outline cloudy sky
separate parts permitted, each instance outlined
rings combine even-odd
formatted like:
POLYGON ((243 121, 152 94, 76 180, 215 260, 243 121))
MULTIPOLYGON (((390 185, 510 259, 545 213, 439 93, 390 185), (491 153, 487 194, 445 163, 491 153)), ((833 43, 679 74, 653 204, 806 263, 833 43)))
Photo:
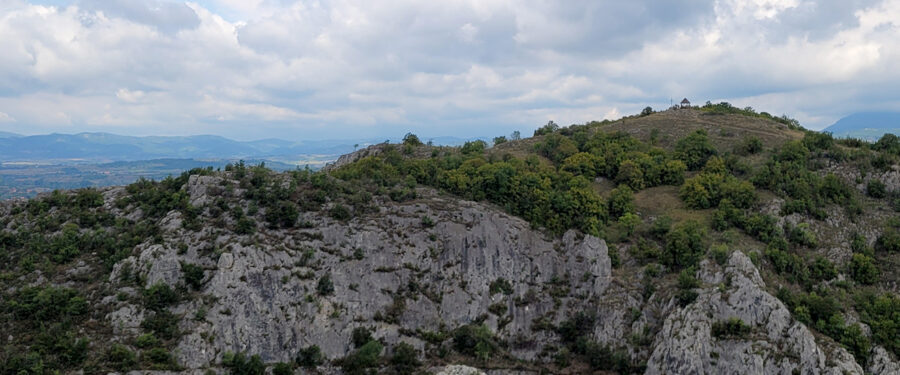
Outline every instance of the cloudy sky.
POLYGON ((646 106, 663 108, 685 96, 697 103, 723 101, 798 118, 808 128, 819 129, 852 112, 875 110, 900 110, 900 0, 569 0, 565 1, 495 0, 350 0, 320 1, 260 0, 209 0, 190 2, 167 0, 0 0, 0 130, 23 133, 102 131, 136 135, 219 134, 238 139, 280 138, 297 139, 392 137, 412 131, 424 136, 493 136, 521 129, 525 134, 551 119, 563 125, 636 113, 646 106))

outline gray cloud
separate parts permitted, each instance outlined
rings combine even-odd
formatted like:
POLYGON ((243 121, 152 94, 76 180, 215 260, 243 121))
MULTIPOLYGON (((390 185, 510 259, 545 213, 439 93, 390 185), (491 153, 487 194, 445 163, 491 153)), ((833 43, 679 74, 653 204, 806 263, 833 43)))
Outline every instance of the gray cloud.
POLYGON ((172 33, 184 29, 190 29, 198 26, 200 21, 195 12, 189 7, 182 3, 176 3, 159 0, 81 0, 76 4, 84 10, 93 11, 101 11, 109 16, 126 18, 131 21, 155 27, 163 32, 172 33))
POLYGON ((543 1, 472 0, 371 2, 361 1, 210 0, 197 4, 158 0, 79 1, 70 6, 49 8, 19 0, 6 0, 0 16, 0 112, 7 114, 0 130, 26 132, 99 130, 149 134, 215 133, 241 138, 340 138, 349 134, 373 136, 402 134, 410 130, 428 135, 497 135, 517 129, 525 131, 553 119, 560 123, 582 122, 633 113, 647 105, 664 108, 670 98, 686 96, 695 101, 728 100, 738 105, 794 115, 811 127, 826 126, 838 116, 860 109, 897 109, 900 94, 892 90, 900 80, 893 63, 900 57, 900 31, 892 22, 900 17, 900 0, 828 2, 802 0, 594 1, 547 2, 543 1))

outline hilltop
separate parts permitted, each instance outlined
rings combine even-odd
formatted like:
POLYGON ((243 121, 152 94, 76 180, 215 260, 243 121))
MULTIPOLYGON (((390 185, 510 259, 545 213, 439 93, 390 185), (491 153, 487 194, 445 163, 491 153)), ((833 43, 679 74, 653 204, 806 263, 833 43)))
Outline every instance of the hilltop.
POLYGON ((129 186, 54 192, 26 201, 0 202, 0 279, 3 287, 0 325, 8 337, 0 355, 0 373, 83 370, 87 373, 140 370, 258 374, 268 366, 273 373, 434 373, 447 364, 463 364, 496 374, 583 373, 776 373, 887 374, 900 372, 899 316, 900 206, 900 139, 888 135, 873 144, 805 130, 794 120, 719 104, 561 127, 551 122, 526 138, 498 137, 493 146, 478 140, 455 147, 428 145, 411 133, 399 144, 376 144, 344 156, 323 171, 296 170, 283 173, 235 162, 218 171, 203 167, 160 181, 142 180, 129 186))

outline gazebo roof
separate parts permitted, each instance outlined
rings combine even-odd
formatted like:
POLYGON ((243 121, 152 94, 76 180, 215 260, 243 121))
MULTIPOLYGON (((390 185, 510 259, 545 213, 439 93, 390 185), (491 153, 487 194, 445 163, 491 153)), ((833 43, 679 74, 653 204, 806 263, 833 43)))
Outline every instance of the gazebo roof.
POLYGON ((691 102, 686 98, 684 98, 681 102, 681 104, 688 104, 691 102))

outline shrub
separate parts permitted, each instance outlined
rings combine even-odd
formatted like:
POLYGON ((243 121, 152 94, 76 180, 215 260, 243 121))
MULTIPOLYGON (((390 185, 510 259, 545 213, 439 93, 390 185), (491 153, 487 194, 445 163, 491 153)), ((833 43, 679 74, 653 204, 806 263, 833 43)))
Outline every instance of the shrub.
POLYGON ((391 366, 396 373, 404 375, 413 374, 417 368, 421 366, 416 349, 408 343, 400 343, 394 347, 393 354, 390 360, 391 366))
POLYGON ((265 218, 271 228, 293 228, 299 216, 299 211, 297 205, 291 201, 281 200, 275 205, 268 208, 266 212, 265 218))
POLYGON ((300 349, 295 360, 295 362, 298 366, 306 368, 314 368, 324 363, 325 359, 320 349, 317 345, 313 345, 300 349))
POLYGON ((814 233, 812 232, 808 223, 801 223, 796 226, 792 226, 786 222, 785 227, 785 232, 788 236, 788 238, 791 242, 808 247, 814 247, 818 244, 814 233))
POLYGON ((620 185, 611 191, 608 203, 608 212, 610 216, 616 218, 620 217, 626 213, 634 212, 634 197, 632 189, 625 185, 620 185))
POLYGON ((252 219, 248 217, 243 217, 238 219, 236 223, 235 229, 235 233, 242 235, 246 235, 253 234, 256 230, 256 222, 252 219))
POLYGON ((181 262, 181 269, 185 280, 185 284, 191 287, 196 290, 200 289, 204 276, 204 271, 202 267, 198 265, 187 263, 181 262))
POLYGON ((130 370, 137 364, 135 353, 130 350, 126 347, 120 344, 115 344, 106 352, 105 359, 110 367, 118 371, 123 372, 130 370))
POLYGON ((383 349, 383 345, 377 341, 372 340, 360 347, 358 350, 343 358, 339 362, 340 365, 345 372, 352 375, 366 373, 366 370, 377 366, 380 354, 383 349))
POLYGON ((837 269, 833 263, 824 257, 818 256, 810 267, 810 272, 813 279, 818 280, 827 281, 837 277, 838 273, 837 269))
POLYGON ((337 220, 344 221, 349 220, 352 216, 351 212, 346 207, 339 203, 336 203, 329 211, 329 215, 333 218, 337 220))
POLYGON ((873 198, 885 198, 887 194, 886 187, 884 183, 878 180, 870 180, 866 188, 867 195, 873 198))
POLYGON ((416 146, 420 146, 423 144, 420 140, 419 137, 412 133, 407 133, 403 138, 403 144, 406 145, 416 146))
POLYGON ((153 347, 159 345, 159 340, 151 333, 146 333, 139 336, 135 339, 135 345, 139 348, 145 349, 153 347))
POLYGON ((543 141, 536 144, 535 147, 535 151, 541 155, 546 157, 555 163, 560 163, 567 158, 575 154, 579 151, 577 145, 569 138, 559 134, 554 133, 546 136, 543 141))
POLYGON ((141 327, 154 333, 158 337, 167 340, 172 339, 177 337, 179 333, 177 325, 179 320, 175 315, 167 311, 163 310, 157 312, 150 316, 145 318, 141 323, 141 327))
POLYGON ((318 281, 316 291, 321 296, 326 296, 334 294, 334 285, 331 279, 330 274, 324 274, 318 281))
POLYGON ((265 367, 259 355, 253 355, 248 359, 244 353, 236 353, 226 352, 223 356, 222 365, 228 368, 231 375, 265 375, 265 367))
POLYGON ((710 254, 711 258, 715 260, 718 264, 724 266, 728 261, 730 254, 730 252, 727 246, 723 244, 717 244, 710 247, 710 254))
POLYGON ((353 329, 351 336, 351 341, 354 347, 355 348, 359 348, 369 342, 373 340, 372 335, 373 331, 371 329, 364 327, 358 327, 353 329))
POLYGON ((709 157, 716 155, 717 151, 712 145, 705 130, 697 130, 686 137, 677 141, 675 150, 677 158, 684 162, 688 169, 692 170, 696 170, 705 165, 709 157))
POLYGON ((692 220, 675 226, 666 236, 666 240, 665 253, 662 260, 664 264, 674 267, 687 267, 693 265, 706 251, 705 245, 706 229, 697 222, 692 220))
POLYGON ((494 354, 499 351, 499 344, 494 340, 493 334, 487 326, 483 325, 466 325, 456 329, 453 334, 453 343, 455 350, 463 354, 476 357, 483 360, 487 360, 494 354))
POLYGON ((735 153, 739 155, 748 155, 755 154, 763 150, 763 145, 761 141, 758 137, 754 136, 750 136, 742 139, 742 140, 735 148, 735 153))
POLYGON ((891 294, 885 294, 877 295, 873 293, 863 293, 857 297, 856 302, 857 310, 861 312, 861 320, 870 326, 873 340, 892 352, 896 355, 900 355, 900 312, 900 298, 891 294))
POLYGON ((700 281, 695 277, 696 271, 693 267, 682 270, 679 274, 678 279, 678 291, 676 295, 676 299, 680 306, 684 307, 693 302, 698 297, 698 293, 694 290, 700 286, 700 281))
POLYGON ((504 136, 493 137, 493 142, 494 146, 505 143, 508 141, 506 137, 504 136))
POLYGON ((272 370, 272 375, 292 375, 293 373, 293 369, 291 365, 287 363, 281 362, 275 364, 272 370))
POLYGON ((174 358, 168 350, 164 348, 153 348, 142 352, 142 360, 151 364, 151 368, 160 370, 169 369, 174 369, 176 365, 174 358))
POLYGON ((514 290, 512 284, 504 278, 501 277, 495 280, 490 284, 489 289, 490 293, 492 294, 502 293, 506 295, 511 295, 514 290))
POLYGON ((155 311, 159 311, 179 301, 179 295, 170 287, 166 284, 159 282, 146 289, 144 289, 142 293, 144 306, 149 309, 155 311))
POLYGON ((874 259, 863 254, 857 253, 852 256, 849 266, 849 271, 852 279, 862 284, 869 285, 876 283, 878 280, 880 273, 874 259))
POLYGON ((487 146, 486 142, 479 140, 465 142, 460 149, 461 152, 466 155, 474 155, 483 153, 487 146))
POLYGON ((900 252, 900 232, 893 228, 886 228, 882 233, 877 239, 875 245, 875 249, 879 251, 884 251, 893 253, 896 252, 900 252))
POLYGON ((718 321, 713 323, 711 329, 712 336, 718 338, 744 338, 751 332, 751 327, 745 323, 742 319, 734 317, 724 321, 718 321))
POLYGON ((667 216, 661 216, 656 218, 653 222, 650 229, 650 234, 654 237, 661 240, 664 239, 671 229, 673 221, 671 217, 667 216))
POLYGON ((539 136, 553 133, 559 130, 559 126, 553 121, 552 120, 542 127, 535 130, 533 134, 535 136, 539 136))
POLYGON ((85 314, 88 310, 87 301, 72 289, 49 287, 26 287, 15 293, 14 297, 7 300, 6 307, 16 319, 40 323, 58 321, 66 321, 85 314))

